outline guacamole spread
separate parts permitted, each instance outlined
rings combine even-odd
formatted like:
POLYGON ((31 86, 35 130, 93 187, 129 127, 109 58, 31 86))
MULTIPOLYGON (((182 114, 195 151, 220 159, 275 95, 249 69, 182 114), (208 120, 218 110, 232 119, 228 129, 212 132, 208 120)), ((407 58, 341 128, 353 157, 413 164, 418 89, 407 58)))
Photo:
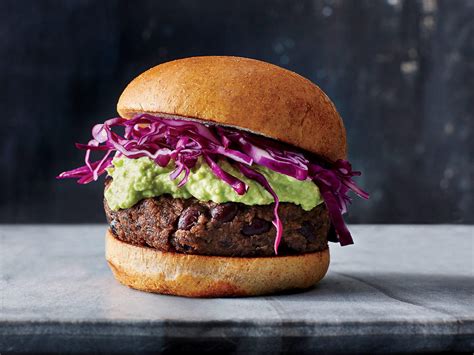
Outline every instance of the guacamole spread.
MULTIPOLYGON (((122 157, 113 159, 113 166, 107 169, 108 173, 113 179, 105 193, 105 197, 109 206, 113 210, 125 209, 131 207, 142 199, 168 194, 175 198, 195 198, 202 201, 212 201, 217 203, 232 202, 237 202, 249 205, 266 205, 274 202, 273 197, 258 183, 245 177, 225 160, 218 163, 224 170, 245 182, 249 187, 247 192, 243 195, 238 195, 228 184, 216 177, 206 163, 199 160, 195 167, 190 172, 188 181, 181 187, 177 186, 185 172, 175 180, 171 180, 169 175, 174 169, 173 161, 166 167, 160 167, 147 157, 142 157, 135 160, 122 157)), ((301 206, 304 210, 309 211, 322 202, 318 187, 311 180, 301 181, 273 171, 261 166, 254 167, 265 176, 278 196, 281 202, 290 202, 301 206)))

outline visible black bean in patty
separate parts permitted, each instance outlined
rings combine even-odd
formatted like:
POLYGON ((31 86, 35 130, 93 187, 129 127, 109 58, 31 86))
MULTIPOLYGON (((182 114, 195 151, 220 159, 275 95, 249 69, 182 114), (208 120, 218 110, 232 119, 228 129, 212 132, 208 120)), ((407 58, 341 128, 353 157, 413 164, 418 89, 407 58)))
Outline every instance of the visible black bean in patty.
POLYGON ((221 204, 216 204, 216 206, 211 209, 211 215, 214 220, 222 223, 229 222, 235 217, 238 211, 238 205, 235 203, 225 203, 221 204))
POLYGON ((267 232, 271 229, 271 222, 258 218, 254 218, 250 223, 243 226, 241 230, 241 233, 246 236, 256 235, 260 235, 267 232))

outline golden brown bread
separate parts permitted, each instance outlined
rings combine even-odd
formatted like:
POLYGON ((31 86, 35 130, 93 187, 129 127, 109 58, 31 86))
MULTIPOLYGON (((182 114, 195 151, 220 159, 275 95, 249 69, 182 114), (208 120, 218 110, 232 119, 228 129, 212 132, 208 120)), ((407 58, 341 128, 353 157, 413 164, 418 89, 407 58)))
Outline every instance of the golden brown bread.
POLYGON ((152 68, 135 78, 126 88, 119 99, 117 110, 122 117, 130 118, 139 113, 156 113, 191 118, 242 128, 285 142, 317 154, 332 161, 346 158, 346 137, 343 123, 332 102, 319 87, 298 74, 268 63, 248 58, 217 56, 186 58, 165 63, 152 68))
POLYGON ((326 273, 329 265, 329 250, 313 253, 291 256, 244 258, 193 255, 165 252, 161 252, 155 249, 131 245, 120 241, 108 230, 106 234, 106 259, 116 279, 123 284, 133 288, 145 291, 191 297, 213 297, 246 296, 269 294, 292 289, 304 289, 312 286, 322 279, 326 273))

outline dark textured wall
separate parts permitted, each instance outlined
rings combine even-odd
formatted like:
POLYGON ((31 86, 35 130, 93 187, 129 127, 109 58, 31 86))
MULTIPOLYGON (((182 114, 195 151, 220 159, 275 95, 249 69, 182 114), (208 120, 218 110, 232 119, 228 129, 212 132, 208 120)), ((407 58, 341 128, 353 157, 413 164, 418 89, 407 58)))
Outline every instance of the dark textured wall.
POLYGON ((365 173, 358 182, 372 193, 371 201, 355 201, 349 215, 351 222, 377 223, 474 222, 473 189, 474 35, 474 1, 439 0, 411 1, 219 1, 30 1, 0 0, 0 107, 2 114, 0 133, 0 179, 2 190, 0 197, 0 222, 82 222, 103 221, 101 202, 102 182, 79 187, 72 181, 57 181, 53 178, 58 172, 80 165, 84 156, 72 147, 75 141, 88 141, 92 124, 116 115, 114 104, 127 82, 150 66, 179 57, 219 54, 247 56, 275 63, 295 71, 318 83, 335 102, 347 126, 351 162, 365 173))

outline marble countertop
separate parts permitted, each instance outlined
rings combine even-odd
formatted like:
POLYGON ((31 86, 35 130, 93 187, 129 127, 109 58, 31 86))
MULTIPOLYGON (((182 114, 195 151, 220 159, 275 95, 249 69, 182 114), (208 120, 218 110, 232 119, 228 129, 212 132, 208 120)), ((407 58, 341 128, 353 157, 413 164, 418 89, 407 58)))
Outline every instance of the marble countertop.
POLYGON ((115 281, 104 260, 104 232, 106 227, 102 225, 2 225, 0 231, 0 352, 136 352, 210 350, 216 352, 252 353, 267 352, 271 353, 294 352, 304 353, 353 351, 358 352, 474 351, 474 273, 473 269, 474 227, 446 225, 428 226, 354 225, 352 229, 356 245, 345 247, 331 244, 331 264, 327 277, 313 289, 301 293, 249 298, 192 299, 144 293, 127 288, 115 281))

